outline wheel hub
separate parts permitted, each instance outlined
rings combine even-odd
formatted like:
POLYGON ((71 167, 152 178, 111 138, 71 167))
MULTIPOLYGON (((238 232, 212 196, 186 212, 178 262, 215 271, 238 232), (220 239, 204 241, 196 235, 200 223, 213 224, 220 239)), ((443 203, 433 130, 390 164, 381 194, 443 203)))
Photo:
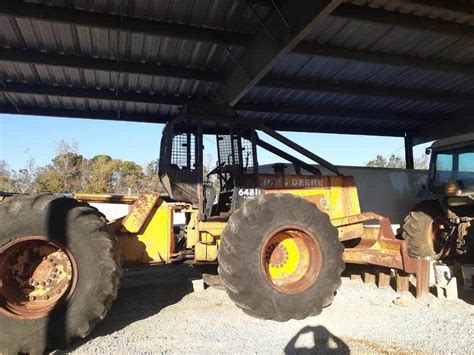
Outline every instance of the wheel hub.
POLYGON ((262 259, 261 263, 265 276, 271 285, 279 291, 285 293, 296 293, 301 292, 310 287, 316 279, 321 267, 321 252, 318 244, 309 232, 300 227, 292 226, 288 226, 274 231, 267 239, 262 250, 262 259))
POLYGON ((66 248, 55 242, 42 237, 24 237, 13 241, 0 248, 0 274, 2 286, 0 290, 0 311, 14 317, 30 319, 36 319, 44 316, 70 296, 76 283, 75 260, 66 248))

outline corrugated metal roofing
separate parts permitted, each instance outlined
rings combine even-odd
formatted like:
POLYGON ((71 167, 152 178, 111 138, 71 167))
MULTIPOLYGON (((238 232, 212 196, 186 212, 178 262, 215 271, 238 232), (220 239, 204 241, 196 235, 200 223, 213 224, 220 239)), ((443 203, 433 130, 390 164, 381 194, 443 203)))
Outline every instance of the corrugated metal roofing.
MULTIPOLYGON (((303 130, 352 131, 401 135, 403 131, 415 133, 427 126, 422 121, 364 120, 356 117, 338 117, 337 110, 363 112, 373 115, 405 114, 419 117, 437 115, 472 117, 474 106, 461 104, 455 100, 425 100, 343 92, 344 86, 371 86, 373 90, 394 89, 443 95, 460 95, 468 100, 474 95, 474 71, 445 72, 428 67, 368 61, 332 55, 300 53, 296 52, 289 53, 268 75, 289 80, 329 81, 340 86, 342 92, 330 92, 258 85, 250 90, 240 102, 254 104, 252 111, 240 111, 244 117, 282 123, 297 130, 303 130), (309 114, 297 114, 265 112, 267 105, 279 107, 298 107, 314 111, 309 114), (335 113, 330 116, 318 114, 318 110, 334 109, 335 113)), ((159 116, 161 120, 179 115, 179 105, 156 104, 137 101, 121 102, 96 98, 97 88, 105 92, 168 95, 213 101, 221 82, 207 83, 201 80, 65 67, 59 65, 24 63, 0 59, 1 90, 0 107, 5 112, 23 111, 33 113, 36 108, 67 115, 68 110, 85 110, 84 115, 116 114, 159 116), (7 95, 9 83, 53 87, 58 87, 57 95, 34 92, 11 92, 7 95), (92 98, 65 96, 60 87, 91 89, 92 98)), ((201 69, 211 72, 225 73, 236 66, 245 49, 241 46, 125 31, 69 23, 3 15, 0 11, 0 48, 38 53, 65 54, 114 60, 118 59, 176 67, 201 69)), ((305 39, 306 43, 380 54, 406 56, 417 59, 464 65, 468 67, 474 63, 474 38, 468 30, 467 35, 457 36, 452 33, 443 34, 377 22, 359 21, 345 17, 329 16, 305 39)), ((254 9, 245 2, 228 0, 200 0, 186 1, 164 0, 35 0, 30 3, 124 16, 128 18, 147 19, 169 23, 254 34, 262 27, 257 15, 263 19, 273 10, 262 1, 254 9)), ((469 26, 472 30, 473 18, 472 13, 426 5, 426 1, 358 0, 351 2, 361 8, 376 9, 469 26)))

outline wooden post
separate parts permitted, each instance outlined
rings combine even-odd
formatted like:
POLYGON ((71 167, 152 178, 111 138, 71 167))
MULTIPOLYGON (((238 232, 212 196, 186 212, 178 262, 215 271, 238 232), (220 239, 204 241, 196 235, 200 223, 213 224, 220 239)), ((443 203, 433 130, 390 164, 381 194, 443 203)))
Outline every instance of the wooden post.
POLYGON ((426 296, 429 292, 429 280, 430 264, 430 260, 424 260, 421 259, 417 260, 416 283, 416 298, 421 298, 426 296))
POLYGON ((401 293, 401 292, 405 292, 409 290, 409 275, 401 271, 398 271, 396 275, 396 292, 401 293))
POLYGON ((377 280, 377 284, 378 288, 385 288, 390 287, 390 282, 391 278, 390 273, 384 270, 385 271, 379 271, 377 280))
POLYGON ((375 283, 376 279, 375 274, 372 273, 367 271, 364 271, 363 278, 364 283, 375 283))

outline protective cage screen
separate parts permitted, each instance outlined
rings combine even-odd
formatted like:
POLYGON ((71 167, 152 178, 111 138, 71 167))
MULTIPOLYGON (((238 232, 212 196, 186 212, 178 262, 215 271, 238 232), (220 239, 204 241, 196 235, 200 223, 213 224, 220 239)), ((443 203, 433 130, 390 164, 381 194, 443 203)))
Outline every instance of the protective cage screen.
POLYGON ((171 164, 176 166, 181 169, 187 169, 192 170, 196 169, 196 154, 195 143, 196 145, 195 135, 190 133, 181 133, 173 137, 172 145, 171 160, 171 164))

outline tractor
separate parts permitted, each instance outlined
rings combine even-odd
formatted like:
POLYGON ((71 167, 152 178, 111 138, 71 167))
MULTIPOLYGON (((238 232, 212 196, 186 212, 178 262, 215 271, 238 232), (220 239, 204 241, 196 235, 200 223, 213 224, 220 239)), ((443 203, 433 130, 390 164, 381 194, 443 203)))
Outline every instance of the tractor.
POLYGON ((431 154, 430 165, 428 180, 429 198, 419 202, 406 217, 403 229, 403 237, 408 243, 410 256, 417 258, 429 258, 437 260, 444 258, 471 258, 474 249, 471 224, 474 219, 474 134, 471 133, 456 137, 448 138, 434 142, 431 147, 427 149, 427 154, 431 154))
POLYGON ((2 353, 40 353, 47 349, 64 347, 75 338, 85 338, 107 313, 117 295, 123 267, 183 263, 197 265, 218 263, 218 274, 228 295, 245 313, 258 318, 283 321, 317 315, 332 302, 346 264, 369 265, 416 274, 417 292, 420 297, 428 290, 426 261, 409 257, 409 244, 395 236, 389 220, 373 212, 361 212, 354 178, 342 175, 334 165, 261 123, 235 119, 229 120, 182 117, 169 121, 163 131, 160 152, 159 173, 164 192, 136 196, 75 194, 74 198, 51 194, 3 195, 0 208, 0 349, 2 353), (286 174, 286 164, 275 164, 273 174, 259 174, 257 147, 267 150, 293 164, 295 174, 286 174), (128 215, 110 222, 96 209, 90 206, 92 202, 130 204, 128 215), (203 160, 203 143, 209 136, 214 138, 218 160, 215 169, 205 171, 203 160), (295 152, 328 169, 332 175, 324 176, 316 166, 297 158, 295 152), (173 220, 178 213, 185 217, 184 225, 176 226, 173 220), (260 133, 280 142, 283 149, 260 137, 260 133))

